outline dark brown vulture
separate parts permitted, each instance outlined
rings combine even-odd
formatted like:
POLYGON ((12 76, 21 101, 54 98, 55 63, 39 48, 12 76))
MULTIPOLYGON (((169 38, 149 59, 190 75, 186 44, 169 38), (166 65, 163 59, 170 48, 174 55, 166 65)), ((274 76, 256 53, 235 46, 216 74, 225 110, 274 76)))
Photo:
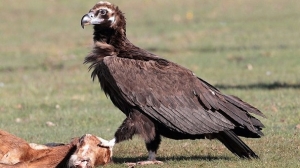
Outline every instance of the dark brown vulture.
POLYGON ((131 138, 135 134, 139 134, 144 138, 149 155, 148 161, 156 161, 155 156, 161 141, 161 136, 177 140, 182 139, 217 139, 223 143, 231 152, 242 158, 259 158, 238 136, 253 138, 260 138, 263 134, 261 131, 264 126, 260 121, 251 115, 251 113, 262 116, 264 116, 259 110, 238 98, 234 96, 226 95, 205 81, 194 75, 192 71, 140 48, 132 44, 126 37, 126 23, 124 15, 118 7, 108 2, 103 2, 99 1, 89 12, 82 17, 81 22, 82 28, 86 25, 94 25, 94 47, 90 54, 86 56, 85 63, 90 63, 91 75, 93 79, 97 77, 103 90, 110 98, 114 105, 120 109, 127 117, 123 122, 116 132, 114 138, 105 145, 109 146, 113 146, 117 143, 131 138))

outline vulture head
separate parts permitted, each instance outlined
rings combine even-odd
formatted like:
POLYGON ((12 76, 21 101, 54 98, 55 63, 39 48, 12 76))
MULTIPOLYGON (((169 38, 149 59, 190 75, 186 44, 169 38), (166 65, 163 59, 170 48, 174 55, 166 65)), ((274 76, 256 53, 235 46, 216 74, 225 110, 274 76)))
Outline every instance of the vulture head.
POLYGON ((94 29, 105 31, 106 30, 120 30, 124 32, 125 32, 126 25, 125 18, 123 14, 119 9, 118 7, 114 5, 109 2, 103 1, 101 1, 94 5, 94 6, 88 13, 83 16, 81 20, 81 24, 82 28, 87 25, 94 25, 94 29))

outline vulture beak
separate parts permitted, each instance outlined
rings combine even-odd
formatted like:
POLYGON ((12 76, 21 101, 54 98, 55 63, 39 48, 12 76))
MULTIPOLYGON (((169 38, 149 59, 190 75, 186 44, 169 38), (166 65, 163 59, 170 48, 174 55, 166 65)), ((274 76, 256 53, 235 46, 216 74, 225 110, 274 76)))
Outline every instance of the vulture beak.
POLYGON ((103 19, 99 19, 99 18, 95 16, 93 12, 89 12, 89 13, 84 15, 81 20, 81 25, 84 30, 84 26, 86 25, 90 25, 99 24, 103 21, 103 19))
POLYGON ((81 22, 81 28, 82 26, 83 30, 85 25, 89 25, 91 20, 90 16, 88 15, 90 14, 86 14, 82 17, 81 22))

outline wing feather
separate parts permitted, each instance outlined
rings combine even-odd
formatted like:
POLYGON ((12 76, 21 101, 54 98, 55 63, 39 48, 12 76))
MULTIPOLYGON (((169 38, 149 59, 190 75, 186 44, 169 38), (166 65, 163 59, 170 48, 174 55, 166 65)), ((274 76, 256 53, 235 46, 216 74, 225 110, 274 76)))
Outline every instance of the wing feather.
POLYGON ((259 114, 258 110, 234 97, 221 94, 218 90, 201 79, 193 75, 192 72, 171 62, 164 62, 164 66, 160 64, 160 61, 152 60, 146 61, 115 57, 105 57, 103 61, 113 80, 107 80, 117 82, 111 86, 116 86, 115 90, 120 90, 124 99, 140 109, 142 112, 171 129, 180 132, 191 134, 215 133, 221 131, 232 129, 238 126, 246 127, 250 130, 254 130, 253 123, 257 125, 262 125, 258 120, 251 116, 248 112, 259 114))

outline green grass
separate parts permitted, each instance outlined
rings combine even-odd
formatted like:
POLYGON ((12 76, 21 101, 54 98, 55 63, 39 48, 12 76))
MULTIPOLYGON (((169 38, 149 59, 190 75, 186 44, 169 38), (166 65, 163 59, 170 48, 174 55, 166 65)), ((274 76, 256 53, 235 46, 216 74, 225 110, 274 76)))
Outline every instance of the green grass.
MULTIPOLYGON (((266 127, 264 131, 265 135, 262 139, 245 139, 246 143, 260 156, 261 160, 241 160, 234 156, 219 142, 206 140, 186 141, 176 141, 164 138, 158 153, 158 159, 165 161, 164 167, 300 167, 300 130, 296 129, 300 116, 300 33, 299 29, 300 1, 285 1, 281 0, 265 1, 202 0, 172 1, 129 0, 127 1, 115 0, 127 17, 127 35, 132 42, 139 46, 191 69, 200 77, 218 87, 225 93, 235 95, 262 110, 268 118, 262 120, 266 127), (186 17, 192 14, 192 19, 186 17)), ((1 1, 0 6, 0 45, 0 128, 35 143, 59 142, 67 142, 73 137, 89 133, 110 139, 124 118, 123 114, 113 106, 100 89, 99 84, 91 80, 87 65, 82 64, 84 58, 92 46, 92 26, 82 30, 79 23, 82 16, 93 6, 96 1, 69 0, 49 1, 23 0, 25 1, 1 1), (52 128, 46 125, 47 120, 52 122, 56 125, 52 128)), ((114 147, 115 164, 106 167, 125 167, 123 162, 145 159, 147 154, 143 142, 139 137, 119 144, 114 147)))

